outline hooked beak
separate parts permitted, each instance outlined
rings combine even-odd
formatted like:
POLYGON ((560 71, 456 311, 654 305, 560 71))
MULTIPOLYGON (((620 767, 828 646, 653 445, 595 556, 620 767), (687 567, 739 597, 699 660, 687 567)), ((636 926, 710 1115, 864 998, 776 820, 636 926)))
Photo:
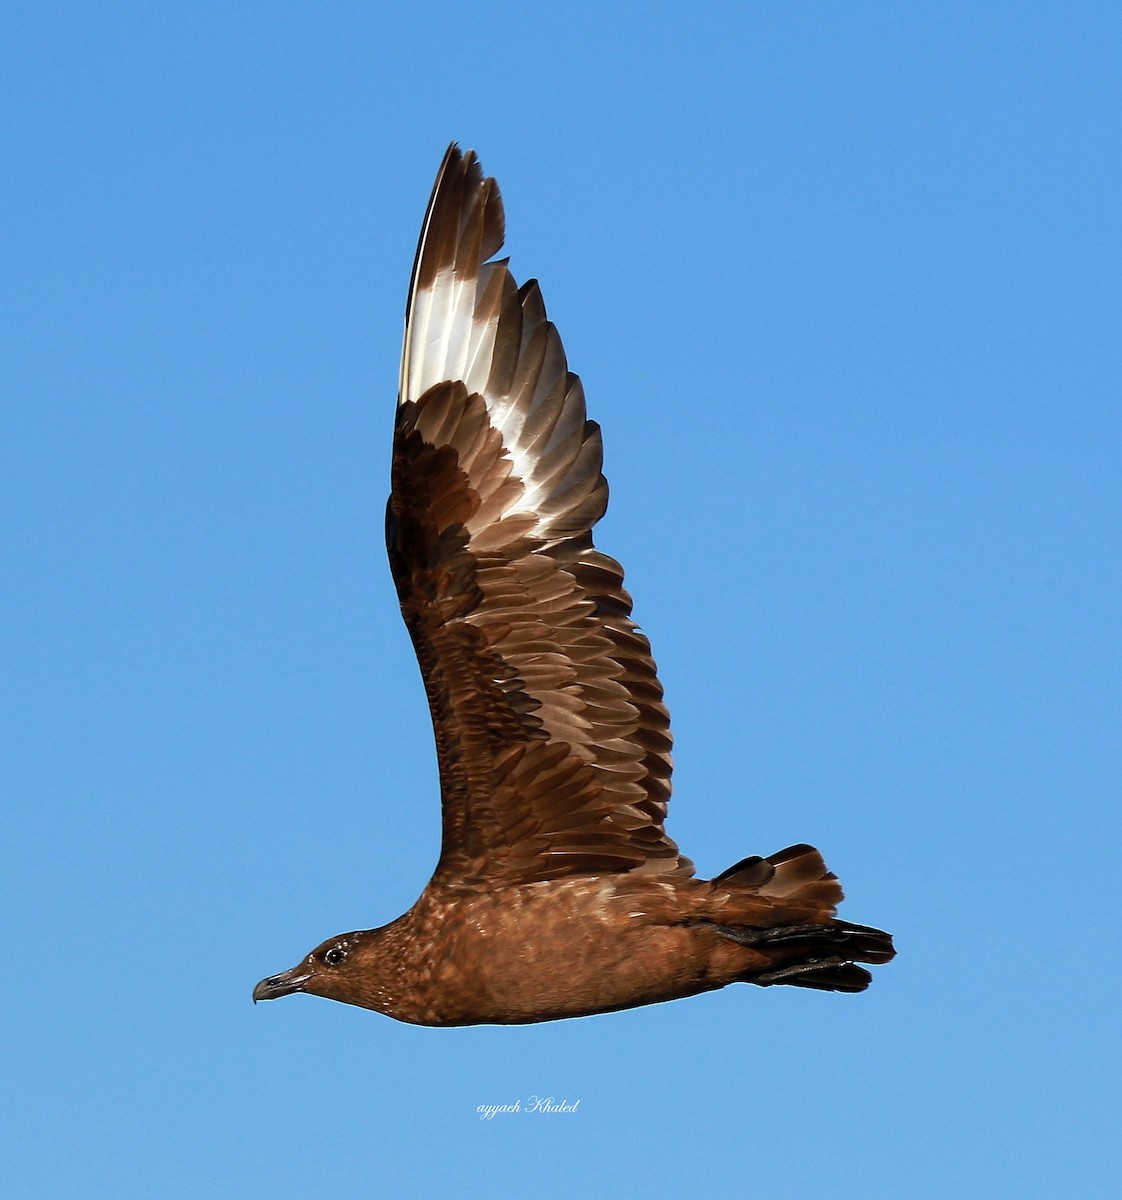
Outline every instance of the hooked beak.
POLYGON ((264 979, 257 984, 253 991, 253 1002, 278 998, 282 996, 302 991, 305 985, 311 978, 313 973, 304 962, 296 967, 264 979))

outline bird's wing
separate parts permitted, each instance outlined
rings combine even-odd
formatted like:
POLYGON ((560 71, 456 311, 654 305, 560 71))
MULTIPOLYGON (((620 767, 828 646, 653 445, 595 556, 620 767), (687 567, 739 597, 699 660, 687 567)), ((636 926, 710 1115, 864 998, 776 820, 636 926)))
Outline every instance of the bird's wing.
POLYGON ((401 608, 418 656, 435 728, 443 801, 443 845, 436 878, 447 883, 520 883, 588 873, 635 871, 692 874, 692 866, 663 831, 671 774, 669 722, 648 641, 630 618, 632 605, 619 563, 594 549, 590 531, 608 504, 599 427, 587 420, 581 383, 568 370, 560 339, 547 318, 536 282, 516 286, 505 261, 488 262, 504 242, 504 212, 495 180, 484 177, 474 154, 451 146, 440 169, 422 230, 408 302, 386 539, 401 608))

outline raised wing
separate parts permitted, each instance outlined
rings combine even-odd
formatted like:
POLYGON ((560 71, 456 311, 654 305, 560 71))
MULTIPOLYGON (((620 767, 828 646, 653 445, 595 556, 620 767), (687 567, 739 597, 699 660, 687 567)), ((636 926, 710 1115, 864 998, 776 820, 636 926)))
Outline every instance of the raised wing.
POLYGON ((445 883, 527 882, 577 874, 635 870, 690 874, 693 868, 663 832, 671 775, 669 721, 648 643, 630 619, 631 603, 618 562, 594 549, 590 531, 607 506, 599 427, 586 419, 583 395, 533 280, 518 289, 504 261, 486 262, 503 245, 504 217, 498 187, 483 174, 474 154, 451 146, 440 169, 422 231, 409 297, 387 521, 387 544, 401 607, 419 659, 435 728, 443 801, 443 847, 435 878, 445 883))

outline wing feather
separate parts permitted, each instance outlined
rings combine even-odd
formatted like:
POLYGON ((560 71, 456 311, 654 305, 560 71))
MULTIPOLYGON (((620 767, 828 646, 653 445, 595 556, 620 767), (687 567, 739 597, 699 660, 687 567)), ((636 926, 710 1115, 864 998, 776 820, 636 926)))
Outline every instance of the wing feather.
POLYGON ((422 230, 408 303, 387 526, 388 549, 402 610, 415 646, 433 718, 441 776, 444 828, 438 875, 445 883, 534 881, 578 873, 633 870, 689 874, 693 868, 663 831, 671 772, 669 722, 648 642, 631 619, 631 603, 618 562, 594 549, 590 532, 608 503, 599 427, 586 418, 584 397, 534 280, 517 287, 505 260, 489 261, 502 247, 505 221, 498 186, 484 175, 474 155, 452 146, 440 169, 422 230))

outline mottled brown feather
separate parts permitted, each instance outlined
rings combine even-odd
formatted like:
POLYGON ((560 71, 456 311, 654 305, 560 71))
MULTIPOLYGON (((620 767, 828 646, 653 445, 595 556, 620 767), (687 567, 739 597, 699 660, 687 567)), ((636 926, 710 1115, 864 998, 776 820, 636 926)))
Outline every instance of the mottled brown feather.
POLYGON ((586 873, 638 871, 689 876, 693 868, 663 831, 671 773, 669 720, 647 638, 635 626, 620 564, 594 548, 590 531, 607 504, 599 428, 586 417, 582 390, 533 281, 517 288, 505 262, 485 262, 502 247, 504 220, 498 187, 483 175, 474 155, 451 147, 441 168, 425 220, 410 293, 387 522, 388 550, 402 611, 417 653, 434 723, 442 789, 443 845, 436 878, 444 883, 524 883, 586 873))

